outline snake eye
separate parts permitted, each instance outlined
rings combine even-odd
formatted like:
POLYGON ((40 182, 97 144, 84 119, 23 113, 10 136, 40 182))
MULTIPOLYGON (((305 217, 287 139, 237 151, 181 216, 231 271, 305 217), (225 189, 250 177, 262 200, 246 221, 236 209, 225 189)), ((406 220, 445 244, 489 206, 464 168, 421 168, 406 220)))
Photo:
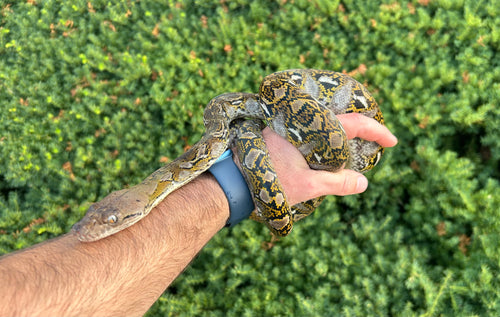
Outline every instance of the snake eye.
POLYGON ((112 224, 116 223, 118 219, 116 215, 111 215, 107 218, 107 222, 112 224))

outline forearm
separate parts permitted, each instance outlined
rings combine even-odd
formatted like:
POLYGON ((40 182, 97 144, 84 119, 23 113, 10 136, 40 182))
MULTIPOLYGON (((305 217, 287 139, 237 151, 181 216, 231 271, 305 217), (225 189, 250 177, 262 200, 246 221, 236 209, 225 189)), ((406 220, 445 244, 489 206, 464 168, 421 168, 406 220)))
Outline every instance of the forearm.
POLYGON ((91 243, 80 243, 73 235, 69 234, 0 259, 0 279, 3 285, 0 290, 0 315, 143 315, 168 286, 182 271, 207 242, 223 227, 229 215, 229 209, 223 192, 212 176, 204 175, 170 195, 144 219, 130 228, 103 240, 91 243))

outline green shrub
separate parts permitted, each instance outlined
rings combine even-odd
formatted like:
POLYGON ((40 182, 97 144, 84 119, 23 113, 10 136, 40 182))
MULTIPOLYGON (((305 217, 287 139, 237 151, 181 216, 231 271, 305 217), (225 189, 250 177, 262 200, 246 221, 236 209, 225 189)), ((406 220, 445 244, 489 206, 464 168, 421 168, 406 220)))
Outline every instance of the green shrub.
POLYGON ((366 193, 352 197, 331 197, 312 215, 297 225, 292 234, 268 249, 261 245, 270 238, 265 226, 249 221, 219 233, 151 309, 148 315, 449 315, 500 315, 500 234, 500 197, 499 192, 500 128, 500 8, 495 1, 443 0, 390 2, 305 0, 285 1, 167 1, 80 1, 0 1, 0 253, 10 252, 64 233, 83 215, 90 204, 112 191, 140 181, 169 159, 179 156, 185 147, 196 142, 203 132, 202 111, 212 97, 228 91, 256 91, 261 79, 271 72, 292 68, 316 68, 350 72, 373 92, 383 109, 388 125, 400 139, 397 148, 387 150, 381 165, 368 175, 371 185, 366 193))

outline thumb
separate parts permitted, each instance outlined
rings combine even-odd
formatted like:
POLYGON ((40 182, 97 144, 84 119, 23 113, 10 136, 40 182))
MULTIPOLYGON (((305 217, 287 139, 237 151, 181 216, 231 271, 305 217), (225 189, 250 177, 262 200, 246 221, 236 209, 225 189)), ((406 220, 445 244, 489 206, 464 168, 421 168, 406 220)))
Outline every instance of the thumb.
POLYGON ((323 171, 314 171, 316 175, 314 176, 317 180, 317 196, 328 195, 333 195, 342 196, 362 193, 368 188, 368 180, 364 175, 355 171, 347 169, 343 169, 335 173, 323 171))

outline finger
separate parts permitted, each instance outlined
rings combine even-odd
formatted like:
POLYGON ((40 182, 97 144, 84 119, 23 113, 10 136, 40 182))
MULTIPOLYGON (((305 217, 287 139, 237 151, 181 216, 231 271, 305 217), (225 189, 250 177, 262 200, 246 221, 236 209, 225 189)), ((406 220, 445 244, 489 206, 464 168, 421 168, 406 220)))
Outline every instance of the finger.
POLYGON ((373 119, 357 113, 350 113, 336 116, 341 122, 346 132, 348 139, 358 137, 368 141, 374 141, 384 147, 391 147, 397 145, 397 138, 390 132, 388 128, 373 119))
POLYGON ((368 186, 368 181, 364 175, 355 171, 347 169, 342 170, 334 173, 323 171, 312 171, 316 173, 314 183, 317 183, 316 194, 317 196, 330 195, 334 195, 341 196, 357 194, 364 192, 368 186))

